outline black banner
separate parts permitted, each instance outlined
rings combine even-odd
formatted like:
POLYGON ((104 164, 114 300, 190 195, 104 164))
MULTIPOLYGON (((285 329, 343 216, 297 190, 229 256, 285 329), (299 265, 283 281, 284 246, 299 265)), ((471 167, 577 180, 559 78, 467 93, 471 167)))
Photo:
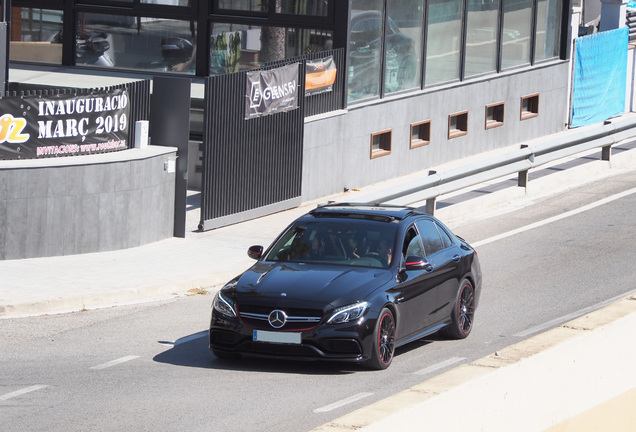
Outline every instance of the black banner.
POLYGON ((292 110, 298 108, 298 84, 299 62, 279 68, 265 71, 247 72, 246 107, 245 120, 258 117, 292 110))
POLYGON ((126 89, 113 89, 108 91, 82 95, 64 95, 45 97, 6 98, 0 100, 0 159, 17 159, 80 155, 123 150, 128 148, 129 97, 126 89))

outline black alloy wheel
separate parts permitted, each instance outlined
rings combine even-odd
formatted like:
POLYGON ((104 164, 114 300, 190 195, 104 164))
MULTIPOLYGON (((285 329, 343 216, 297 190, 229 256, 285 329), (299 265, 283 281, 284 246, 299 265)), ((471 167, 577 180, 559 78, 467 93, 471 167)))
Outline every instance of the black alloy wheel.
POLYGON ((376 324, 376 330, 374 334, 374 342, 372 356, 368 363, 370 368, 378 370, 382 370, 388 368, 392 361, 395 350, 395 321, 393 315, 389 309, 383 308, 376 324))
POLYGON ((472 329, 474 319, 475 307, 474 300, 475 302, 473 286, 470 281, 465 278, 460 285, 455 307, 453 309, 451 317, 451 324, 450 324, 442 330, 446 336, 455 339, 464 339, 469 335, 472 329))

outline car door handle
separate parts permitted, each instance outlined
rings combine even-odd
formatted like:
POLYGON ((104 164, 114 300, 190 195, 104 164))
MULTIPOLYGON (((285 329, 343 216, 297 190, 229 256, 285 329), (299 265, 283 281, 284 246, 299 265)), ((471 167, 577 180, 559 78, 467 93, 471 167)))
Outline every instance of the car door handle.
POLYGON ((453 257, 453 259, 455 262, 459 262, 461 259, 461 257, 457 254, 456 253, 453 257))

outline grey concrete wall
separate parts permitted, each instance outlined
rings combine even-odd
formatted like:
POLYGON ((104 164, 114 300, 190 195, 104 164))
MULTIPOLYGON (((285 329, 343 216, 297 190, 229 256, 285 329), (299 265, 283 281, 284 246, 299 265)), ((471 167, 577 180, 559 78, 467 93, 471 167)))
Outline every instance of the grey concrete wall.
POLYGON ((413 93, 351 107, 345 111, 330 115, 308 118, 305 125, 302 200, 307 201, 342 192, 344 188, 357 188, 405 175, 476 154, 520 143, 565 130, 567 121, 569 69, 568 62, 559 61, 544 65, 445 87, 413 93), (392 129, 392 149, 389 155, 371 159, 370 154, 371 133, 392 129), (431 119, 431 143, 425 146, 410 149, 410 125, 431 119), (448 115, 468 110, 468 134, 457 138, 448 139, 448 115), (505 104, 505 117, 503 126, 485 129, 485 116, 486 106, 501 102, 505 104), (539 116, 530 119, 520 120, 521 97, 539 93, 539 116))
POLYGON ((176 158, 176 149, 165 147, 150 147, 107 154, 38 160, 0 161, 0 260, 79 254, 129 248, 172 237, 174 220, 175 173, 165 171, 164 162, 176 158))

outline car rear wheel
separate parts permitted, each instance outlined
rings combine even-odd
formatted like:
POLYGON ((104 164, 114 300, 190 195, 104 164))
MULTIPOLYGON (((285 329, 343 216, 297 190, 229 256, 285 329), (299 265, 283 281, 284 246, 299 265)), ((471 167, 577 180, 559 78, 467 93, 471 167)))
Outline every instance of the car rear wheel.
POLYGON ((368 362, 368 366, 373 369, 380 370, 388 368, 392 361, 395 350, 395 321, 393 315, 389 309, 383 308, 377 321, 374 336, 372 356, 368 362))
POLYGON ((473 324, 475 308, 475 303, 474 290, 472 284, 468 279, 464 279, 461 284, 451 315, 451 323, 443 329, 444 336, 454 339, 464 339, 470 334, 473 324))

